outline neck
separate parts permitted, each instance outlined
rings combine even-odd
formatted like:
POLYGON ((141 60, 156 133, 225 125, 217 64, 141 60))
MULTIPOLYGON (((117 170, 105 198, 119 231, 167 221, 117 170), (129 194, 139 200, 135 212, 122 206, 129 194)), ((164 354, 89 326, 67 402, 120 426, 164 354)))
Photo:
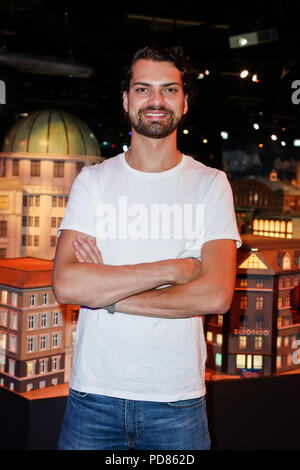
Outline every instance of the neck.
POLYGON ((181 159, 181 154, 177 149, 176 130, 171 135, 161 139, 155 139, 146 137, 138 134, 132 128, 131 146, 125 156, 127 163, 132 167, 138 170, 146 172, 160 172, 169 170, 178 164, 181 159))

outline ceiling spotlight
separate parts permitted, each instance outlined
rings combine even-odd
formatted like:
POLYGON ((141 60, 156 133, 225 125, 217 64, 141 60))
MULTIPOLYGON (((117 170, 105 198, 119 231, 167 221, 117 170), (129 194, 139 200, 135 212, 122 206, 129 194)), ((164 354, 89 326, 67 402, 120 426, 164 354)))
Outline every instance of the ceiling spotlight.
POLYGON ((187 134, 190 132, 186 129, 184 129, 183 132, 183 134, 187 134))
POLYGON ((248 43, 248 42, 247 38, 243 37, 239 37, 238 40, 238 45, 241 47, 243 47, 247 45, 248 43))
POLYGON ((253 126, 254 129, 258 130, 259 128, 259 124, 258 123, 254 123, 253 126))
POLYGON ((300 139, 294 139, 293 144, 295 147, 300 147, 300 139))
POLYGON ((248 70, 244 70, 240 73, 240 77, 242 78, 246 78, 248 76, 249 72, 248 70))
POLYGON ((286 142, 285 141, 281 141, 281 144, 282 146, 286 146, 286 142))
POLYGON ((206 67, 204 74, 205 72, 205 75, 209 75, 210 73, 210 72, 206 67))
POLYGON ((253 82, 258 83, 259 81, 257 74, 253 74, 252 79, 253 82))
POLYGON ((277 136, 274 134, 271 135, 271 140, 276 141, 277 140, 277 136))
POLYGON ((204 73, 200 72, 199 71, 197 78, 198 79, 203 79, 204 77, 204 73))
POLYGON ((203 139, 203 143, 205 144, 209 141, 207 139, 203 139))
POLYGON ((228 132, 224 131, 220 131, 222 132, 220 133, 223 140, 227 140, 228 138, 228 132))

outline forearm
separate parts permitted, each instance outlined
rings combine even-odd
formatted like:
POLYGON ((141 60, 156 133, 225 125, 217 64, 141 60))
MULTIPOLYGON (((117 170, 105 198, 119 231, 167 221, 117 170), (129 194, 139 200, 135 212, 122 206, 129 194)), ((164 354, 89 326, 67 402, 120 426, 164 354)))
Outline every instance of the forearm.
POLYGON ((175 275, 175 267, 174 260, 163 260, 155 262, 132 265, 113 266, 101 264, 83 263, 71 263, 62 270, 58 268, 54 270, 53 279, 53 289, 57 300, 61 303, 67 303, 85 305, 91 308, 103 307, 130 296, 167 284, 173 284, 175 275))
POLYGON ((208 277, 203 276, 198 279, 181 285, 173 285, 165 288, 155 289, 126 298, 116 303, 116 311, 130 314, 154 317, 167 318, 185 318, 207 314, 216 314, 225 313, 230 308, 231 298, 225 291, 222 283, 217 284, 208 277))

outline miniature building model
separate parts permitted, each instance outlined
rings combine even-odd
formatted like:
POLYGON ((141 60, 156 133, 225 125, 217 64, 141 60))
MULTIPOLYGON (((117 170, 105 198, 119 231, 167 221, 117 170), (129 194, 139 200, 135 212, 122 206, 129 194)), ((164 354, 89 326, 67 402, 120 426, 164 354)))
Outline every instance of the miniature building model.
POLYGON ((300 162, 297 163, 297 179, 290 183, 280 181, 277 176, 276 170, 272 170, 269 179, 260 177, 256 178, 251 177, 232 180, 231 182, 234 198, 238 227, 241 234, 251 234, 270 237, 281 238, 296 238, 300 239, 300 162))
POLYGON ((300 338, 300 318, 299 295, 300 265, 300 240, 267 238, 250 235, 242 236, 243 245, 238 251, 236 284, 234 296, 230 311, 224 315, 206 316, 206 336, 208 348, 208 357, 207 364, 208 368, 230 374, 237 375, 243 370, 255 370, 258 375, 269 375, 299 368, 299 360, 295 358, 297 344, 300 338))
POLYGON ((77 118, 65 112, 52 110, 44 110, 31 113, 28 117, 20 119, 7 133, 0 155, 0 258, 32 256, 47 259, 54 259, 57 228, 62 220, 69 193, 74 179, 83 166, 99 163, 105 159, 100 156, 100 150, 96 139, 87 125, 77 118))
POLYGON ((24 258, 6 259, 0 260, 0 385, 20 393, 36 389, 68 382, 70 375, 74 340, 79 307, 75 306, 57 304, 51 286, 52 261, 28 257, 24 258))

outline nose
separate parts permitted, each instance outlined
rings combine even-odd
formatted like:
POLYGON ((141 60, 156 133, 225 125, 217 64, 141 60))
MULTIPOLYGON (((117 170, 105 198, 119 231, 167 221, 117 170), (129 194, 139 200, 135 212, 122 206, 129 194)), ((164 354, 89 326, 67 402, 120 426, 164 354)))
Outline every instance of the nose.
POLYGON ((164 106, 165 102, 165 101, 160 89, 153 89, 149 98, 149 105, 152 106, 158 107, 160 106, 164 106))

